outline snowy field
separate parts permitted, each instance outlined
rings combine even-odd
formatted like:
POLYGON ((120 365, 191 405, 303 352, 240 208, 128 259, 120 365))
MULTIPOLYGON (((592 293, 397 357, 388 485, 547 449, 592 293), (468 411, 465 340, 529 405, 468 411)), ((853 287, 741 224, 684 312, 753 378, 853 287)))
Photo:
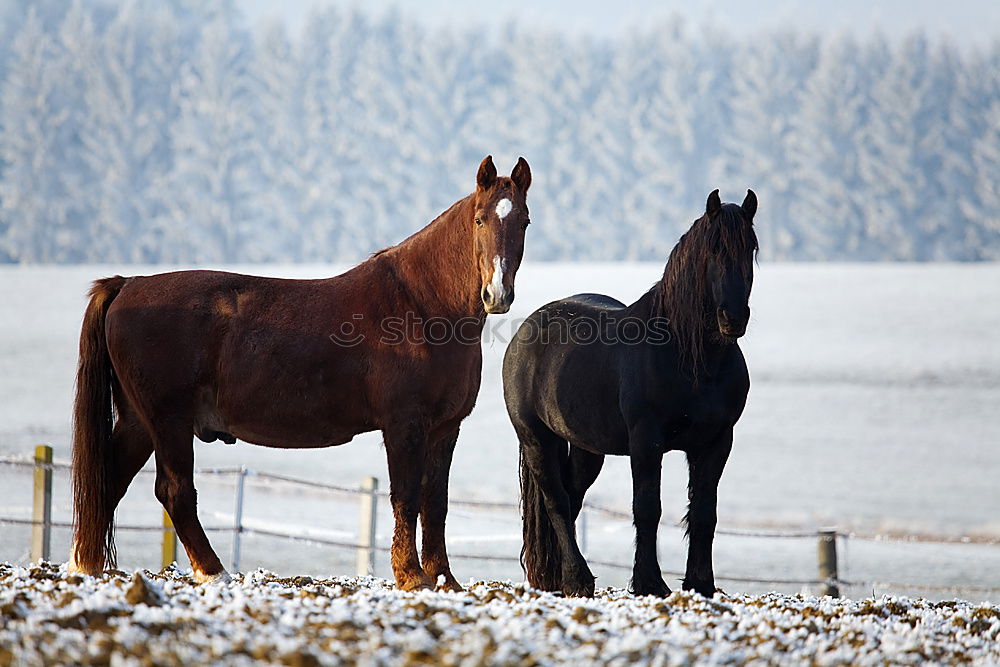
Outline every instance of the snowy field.
POLYGON ((565 664, 588 665, 791 664, 838 665, 943 664, 993 665, 1000 662, 1000 607, 959 602, 938 603, 891 597, 855 601, 774 594, 759 596, 717 594, 711 601, 696 594, 675 593, 666 599, 630 596, 619 589, 601 589, 593 600, 566 599, 505 583, 470 582, 465 593, 400 593, 383 580, 340 577, 316 580, 305 577, 282 578, 258 569, 227 584, 198 586, 176 572, 117 574, 98 579, 68 575, 47 567, 17 568, 0 564, 0 665, 15 664, 197 664, 372 665, 403 664, 565 664))
MULTIPOLYGON (((720 487, 720 527, 810 530, 826 525, 863 536, 913 534, 979 538, 1000 537, 999 433, 996 406, 1000 404, 1000 265, 798 265, 761 263, 752 299, 753 319, 743 345, 753 385, 745 415, 737 427, 734 450, 720 487)), ((69 421, 78 332, 89 280, 116 272, 134 274, 163 268, 85 267, 0 267, 0 456, 25 456, 37 442, 53 443, 58 460, 69 456, 69 421)), ((482 391, 478 405, 463 427, 452 475, 452 498, 512 502, 517 500, 517 447, 502 404, 499 365, 509 335, 531 310, 552 299, 584 291, 604 292, 626 301, 641 295, 662 273, 662 264, 527 264, 517 276, 517 299, 510 315, 488 319, 482 391)), ((873 586, 870 581, 1000 588, 1000 546, 987 544, 957 546, 850 539, 841 547, 841 578, 865 583, 847 592, 856 598, 889 592, 948 599, 957 593, 873 586)), ((246 445, 196 444, 198 467, 239 465, 352 487, 363 475, 374 475, 387 487, 385 459, 376 433, 335 449, 296 452, 271 450, 246 445)), ((721 587, 729 592, 800 591, 800 586, 740 582, 742 578, 807 579, 815 577, 815 539, 782 540, 720 536, 715 561, 721 587)), ((358 523, 354 504, 252 482, 248 487, 245 518, 263 527, 293 523, 349 542, 358 523)), ((353 553, 251 537, 243 540, 241 570, 265 567, 285 575, 328 576, 353 572, 353 553)), ((474 513, 455 507, 448 518, 450 551, 517 557, 520 529, 515 512, 474 513)), ((681 454, 665 458, 663 492, 666 527, 660 534, 661 566, 670 573, 683 569, 685 546, 681 530, 672 526, 685 512, 687 471, 681 454)), ((598 560, 627 564, 631 560, 632 532, 627 522, 593 518, 588 529, 588 555, 598 560)), ((609 460, 588 501, 628 512, 631 484, 626 460, 609 460)), ((203 520, 210 528, 231 525, 233 482, 199 479, 203 520)), ((140 476, 123 504, 119 523, 156 523, 159 519, 150 476, 140 476)), ((158 568, 159 543, 148 534, 121 533, 119 551, 123 567, 158 568)), ((4 516, 21 516, 30 499, 30 476, 0 467, 4 516)), ((458 578, 521 578, 517 564, 459 560, 454 565, 458 578)), ((27 532, 0 524, 0 560, 26 563, 27 532)), ((323 276, 341 267, 268 266, 246 270, 278 276, 323 276)), ((57 474, 55 516, 69 519, 68 480, 57 474)), ((629 572, 597 565, 598 585, 624 585, 629 572)), ((68 544, 68 531, 55 531, 53 556, 60 559, 68 544)), ((229 535, 209 534, 228 563, 229 535)), ((380 544, 388 544, 391 526, 384 512, 378 526, 380 544)), ((382 554, 376 574, 389 575, 382 554)))

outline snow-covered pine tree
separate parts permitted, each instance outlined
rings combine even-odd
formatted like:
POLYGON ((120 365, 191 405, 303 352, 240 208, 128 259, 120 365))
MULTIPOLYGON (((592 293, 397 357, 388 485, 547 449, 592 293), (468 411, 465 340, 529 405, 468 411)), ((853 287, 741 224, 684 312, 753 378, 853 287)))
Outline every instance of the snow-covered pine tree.
POLYGON ((167 83, 174 80, 179 66, 174 41, 175 34, 173 18, 169 10, 145 9, 133 1, 120 4, 117 14, 92 47, 80 44, 75 53, 87 53, 88 57, 80 58, 80 75, 83 82, 83 114, 81 120, 81 153, 87 179, 80 192, 94 199, 90 235, 94 240, 83 257, 89 261, 156 261, 163 250, 154 222, 159 214, 158 187, 169 170, 171 159, 168 130, 173 120, 167 83))
MULTIPOLYGON (((30 10, 14 41, 0 102, 4 120, 0 136, 0 154, 5 165, 0 188, 0 254, 16 262, 66 262, 79 261, 89 240, 76 185, 80 176, 78 117, 79 111, 78 86, 72 65, 73 54, 67 53, 46 29, 34 9, 30 10)), ((67 17, 67 22, 78 23, 78 29, 86 29, 85 17, 78 4, 74 4, 67 17)))
POLYGON ((166 261, 235 262, 249 260, 248 249, 255 247, 254 236, 266 233, 261 219, 251 205, 251 196, 255 189, 263 186, 258 168, 259 146, 254 135, 252 109, 255 105, 249 71, 250 40, 248 34, 228 19, 225 11, 213 11, 202 26, 190 60, 184 64, 173 88, 171 105, 178 108, 178 117, 171 127, 174 164, 162 190, 165 219, 159 222, 160 229, 172 236, 166 240, 166 261))
POLYGON ((755 191, 766 214, 759 222, 756 233, 768 259, 789 259, 788 254, 779 237, 779 231, 793 220, 788 207, 796 195, 792 188, 792 175, 795 168, 789 143, 803 87, 815 67, 818 54, 818 40, 814 37, 804 38, 793 32, 780 32, 769 39, 756 41, 738 47, 738 56, 734 59, 732 83, 732 126, 722 139, 726 161, 726 171, 717 185, 733 199, 738 199, 748 187, 755 191))

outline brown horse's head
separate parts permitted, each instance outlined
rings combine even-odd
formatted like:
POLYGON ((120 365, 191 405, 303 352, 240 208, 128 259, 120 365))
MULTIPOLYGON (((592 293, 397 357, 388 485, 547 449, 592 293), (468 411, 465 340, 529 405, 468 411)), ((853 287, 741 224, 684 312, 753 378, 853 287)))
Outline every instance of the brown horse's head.
POLYGON ((474 214, 472 225, 474 240, 474 254, 480 278, 480 293, 486 313, 498 314, 507 312, 514 298, 514 279, 522 258, 525 231, 530 221, 526 200, 526 194, 531 182, 530 167, 523 157, 519 159, 509 178, 498 176, 490 155, 482 161, 477 174, 477 188, 473 196, 474 214))

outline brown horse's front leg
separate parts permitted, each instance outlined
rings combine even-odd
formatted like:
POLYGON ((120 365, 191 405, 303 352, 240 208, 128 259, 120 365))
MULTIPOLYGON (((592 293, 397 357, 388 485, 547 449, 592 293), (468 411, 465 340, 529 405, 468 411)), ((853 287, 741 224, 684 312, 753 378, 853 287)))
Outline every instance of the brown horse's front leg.
POLYGON ((395 524, 391 553, 391 564, 397 587, 407 591, 433 588, 434 582, 421 567, 416 548, 416 524, 419 511, 427 445, 426 428, 411 422, 383 430, 386 448, 390 486, 390 501, 393 509, 395 524))
POLYGON ((448 500, 448 483, 452 458, 459 431, 455 429, 431 445, 428 449, 425 465, 420 515, 422 532, 422 542, 421 557, 424 572, 445 590, 456 592, 464 590, 451 572, 446 550, 445 535, 445 528, 448 500))

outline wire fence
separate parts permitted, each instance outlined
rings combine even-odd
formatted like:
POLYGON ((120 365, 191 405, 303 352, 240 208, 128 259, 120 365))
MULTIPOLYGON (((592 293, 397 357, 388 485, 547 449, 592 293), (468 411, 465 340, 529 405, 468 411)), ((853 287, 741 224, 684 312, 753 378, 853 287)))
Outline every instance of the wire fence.
MULTIPOLYGON (((197 469, 199 479, 229 480, 233 488, 232 512, 218 511, 225 494, 216 494, 208 501, 200 497, 203 517, 225 522, 205 525, 206 532, 228 534, 233 547, 229 567, 239 572, 241 564, 241 545, 245 539, 264 538, 285 543, 367 555, 368 573, 375 574, 375 553, 384 556, 389 553, 389 538, 374 531, 376 507, 388 511, 388 492, 323 482, 242 467, 197 469), (326 498, 371 498, 369 514, 351 518, 340 512, 329 512, 336 526, 324 530, 292 522, 286 517, 269 522, 245 511, 248 500, 245 484, 248 480, 255 482, 257 491, 286 497, 285 509, 294 506, 303 517, 302 494, 326 498), (364 524, 368 520, 373 530, 365 536, 364 524)), ((1000 536, 946 536, 856 532, 831 529, 765 529, 720 527, 715 534, 738 541, 793 542, 817 541, 819 558, 814 577, 767 573, 748 576, 724 571, 715 573, 720 583, 766 587, 797 587, 800 591, 836 594, 843 589, 863 592, 907 592, 971 596, 1000 598, 1000 585, 981 585, 981 581, 954 583, 901 582, 874 577, 852 578, 845 577, 848 542, 876 545, 940 545, 952 548, 974 547, 990 549, 989 557, 1000 562, 1000 536), (838 543, 842 566, 838 569, 838 543)), ((511 543, 510 553, 494 548, 485 553, 449 550, 451 560, 499 564, 507 567, 507 572, 519 570, 520 531, 513 529, 519 525, 519 506, 516 502, 451 499, 449 503, 449 534, 454 518, 464 519, 465 532, 448 538, 451 546, 467 543, 511 543), (487 532, 482 529, 492 521, 505 524, 506 532, 487 532)), ((38 458, 0 457, 0 468, 36 475, 36 504, 0 507, 0 527, 19 527, 32 530, 33 537, 50 529, 71 530, 72 521, 51 518, 52 511, 64 515, 73 511, 68 503, 53 506, 50 494, 48 514, 39 514, 37 485, 44 474, 69 473, 69 462, 47 461, 38 458)), ((601 569, 626 577, 631 570, 630 559, 613 560, 590 553, 596 523, 603 523, 603 532, 618 535, 630 529, 632 517, 629 512, 586 502, 576 528, 581 547, 594 571, 601 569)), ((124 522, 116 524, 116 533, 163 533, 165 559, 167 540, 175 540, 170 522, 148 523, 124 522)), ((664 529, 677 530, 679 524, 665 520, 660 523, 664 529)), ((664 577, 683 577, 681 571, 663 570, 664 577)), ((36 542, 32 542, 31 559, 49 553, 35 553, 36 542)), ((142 469, 139 476, 154 475, 154 470, 142 469)), ((313 503, 312 515, 325 515, 313 503)), ((358 557, 358 571, 362 571, 364 559, 358 557)))

